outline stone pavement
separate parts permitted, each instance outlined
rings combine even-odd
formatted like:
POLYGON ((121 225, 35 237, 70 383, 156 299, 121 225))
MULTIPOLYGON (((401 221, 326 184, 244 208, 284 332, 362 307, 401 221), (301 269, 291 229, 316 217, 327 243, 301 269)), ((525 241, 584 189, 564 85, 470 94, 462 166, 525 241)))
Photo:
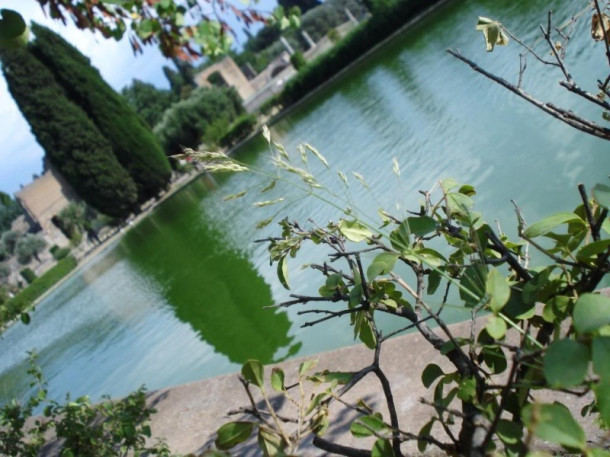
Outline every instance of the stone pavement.
MULTIPOLYGON (((153 417, 151 426, 154 438, 164 438, 172 451, 177 453, 199 455, 213 443, 217 427, 230 420, 240 420, 239 414, 228 419, 227 412, 248 405, 248 399, 236 373, 165 389, 150 393, 149 399, 158 411, 153 417)), ((432 400, 432 391, 425 388, 420 379, 421 373, 425 366, 434 361, 447 372, 453 370, 418 332, 390 339, 382 345, 381 364, 391 383, 402 429, 416 434, 432 415, 432 407, 420 403, 420 398, 432 400)), ((321 371, 327 368, 333 371, 356 371, 372 363, 373 352, 361 344, 277 364, 285 371, 288 386, 296 375, 299 364, 304 360, 318 359, 319 363, 314 371, 321 371)), ((349 427, 355 417, 335 402, 331 406, 331 427, 325 438, 346 445, 370 449, 373 442, 351 437, 349 427)), ((377 379, 370 374, 345 396, 345 400, 355 402, 362 397, 373 408, 382 412, 387 421, 388 415, 377 379)), ((556 394, 552 397, 541 395, 543 401, 559 400, 568 405, 576 418, 580 418, 580 408, 587 403, 587 399, 563 398, 556 394)), ((252 439, 238 449, 233 455, 246 457, 262 455, 252 439)), ((589 439, 602 439, 601 433, 590 420, 582 421, 589 439)), ((322 456, 327 454, 315 448, 308 441, 299 452, 300 456, 322 456)), ((470 323, 461 323, 450 326, 454 335, 468 336, 470 323)), ((410 442, 402 445, 406 455, 418 454, 416 442, 410 442)), ((440 427, 437 423, 432 431, 435 436, 441 436, 440 427)), ((484 317, 476 323, 479 328, 485 324, 484 317)), ((434 455, 433 448, 429 447, 425 455, 434 455)), ((282 402, 282 397, 275 397, 273 402, 282 402)), ((272 367, 266 367, 266 379, 272 367)))

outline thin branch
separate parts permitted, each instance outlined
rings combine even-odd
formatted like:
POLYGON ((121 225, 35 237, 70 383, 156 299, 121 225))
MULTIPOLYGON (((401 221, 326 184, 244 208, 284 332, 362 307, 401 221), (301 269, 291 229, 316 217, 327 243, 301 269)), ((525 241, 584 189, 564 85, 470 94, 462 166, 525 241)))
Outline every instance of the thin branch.
POLYGON ((475 71, 497 83, 540 109, 555 118, 583 132, 606 140, 610 140, 610 129, 601 126, 575 115, 572 113, 557 107, 549 103, 544 103, 536 99, 526 92, 502 78, 495 75, 485 70, 475 63, 458 52, 450 49, 446 51, 469 66, 475 71))
POLYGON ((551 40, 551 33, 552 11, 548 11, 548 19, 547 28, 546 31, 542 25, 539 25, 544 37, 548 44, 561 70, 566 78, 568 82, 572 82, 573 80, 571 75, 567 69, 560 55, 559 55, 555 46, 551 40))
POLYGON ((337 311, 322 310, 318 309, 300 311, 296 314, 300 315, 314 313, 324 313, 328 315, 324 317, 313 321, 305 322, 301 327, 302 328, 310 327, 325 321, 348 314, 352 314, 361 311, 367 310, 369 308, 365 306, 361 306, 359 307, 337 311))
POLYGON ((594 241, 599 241, 599 232, 594 233, 594 228, 596 225, 591 208, 589 202, 589 198, 588 198, 584 184, 579 183, 577 187, 582 200, 585 211, 585 213, 594 241))
POLYGON ((313 445, 320 449, 332 454, 344 456, 349 457, 371 457, 371 450, 358 449, 334 443, 324 439, 319 436, 314 436, 313 441, 313 445))

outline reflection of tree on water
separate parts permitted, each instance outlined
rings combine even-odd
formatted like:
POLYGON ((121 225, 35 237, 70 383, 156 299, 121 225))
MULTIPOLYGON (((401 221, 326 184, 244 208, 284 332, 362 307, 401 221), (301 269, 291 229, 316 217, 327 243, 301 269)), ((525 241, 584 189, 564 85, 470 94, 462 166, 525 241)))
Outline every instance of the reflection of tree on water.
MULTIPOLYGON (((174 308, 177 319, 190 324, 200 337, 233 362, 242 363, 251 358, 256 358, 266 363, 274 361, 274 357, 279 349, 287 347, 293 338, 287 335, 291 325, 286 314, 261 308, 272 303, 271 291, 249 261, 238 254, 225 248, 219 236, 203 226, 199 203, 201 195, 194 195, 202 190, 195 185, 175 196, 156 213, 129 232, 121 246, 130 262, 159 284, 165 299, 174 308)), ((298 351, 298 346, 294 345, 287 351, 291 353, 298 351)))

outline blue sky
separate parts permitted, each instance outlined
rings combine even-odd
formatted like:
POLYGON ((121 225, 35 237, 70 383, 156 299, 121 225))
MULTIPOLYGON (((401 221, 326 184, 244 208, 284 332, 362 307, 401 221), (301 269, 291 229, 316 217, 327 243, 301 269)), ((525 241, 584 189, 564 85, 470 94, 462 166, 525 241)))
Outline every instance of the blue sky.
MULTIPOLYGON (((6 8, 18 11, 28 22, 32 20, 47 26, 60 34, 91 59, 92 64, 97 67, 108 83, 117 90, 127 85, 135 78, 151 83, 159 87, 169 86, 161 70, 164 65, 172 65, 171 61, 165 59, 154 46, 144 47, 144 53, 134 56, 126 38, 119 42, 105 39, 100 35, 87 31, 79 30, 70 22, 65 26, 59 21, 55 21, 45 16, 39 4, 33 0, 0 0, 0 9, 6 8)), ((8 91, 4 78, 0 76, 0 190, 12 194, 31 181, 33 173, 39 174, 42 169, 43 151, 34 138, 27 123, 23 118, 8 91)), ((264 5, 274 5, 276 0, 261 1, 257 6, 262 9, 264 5)), ((234 28, 238 33, 238 38, 242 40, 243 34, 238 32, 242 25, 236 22, 234 28)))

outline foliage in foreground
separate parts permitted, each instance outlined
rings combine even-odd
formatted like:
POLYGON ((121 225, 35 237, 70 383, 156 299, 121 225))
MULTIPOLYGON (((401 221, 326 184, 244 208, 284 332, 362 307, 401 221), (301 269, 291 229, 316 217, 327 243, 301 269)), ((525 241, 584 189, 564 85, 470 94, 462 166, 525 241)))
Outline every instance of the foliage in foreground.
MULTIPOLYGON (((540 391, 588 398, 589 405, 582 414, 595 414, 604 429, 610 421, 610 299, 594 292, 610 268, 610 186, 595 185, 592 200, 581 185, 582 204, 573 211, 554 214, 528 226, 517 207, 518 241, 491 227, 474 208, 475 188, 448 179, 440 182, 432 191, 426 192, 420 208, 402 215, 383 210, 373 219, 359 213, 347 200, 319 181, 308 170, 307 155, 315 156, 328 167, 326 159, 310 145, 300 145, 302 165, 279 144, 271 141, 269 131, 265 129, 278 173, 273 182, 288 180, 285 174, 297 177, 292 186, 328 202, 343 212, 343 217, 324 226, 281 221, 281 235, 267 239, 271 261, 277 264, 278 280, 289 289, 288 262, 310 243, 326 247, 327 260, 307 266, 321 273, 318 295, 292 295, 292 299, 277 306, 311 305, 300 314, 320 315, 306 326, 348 316, 355 336, 374 352, 374 362, 353 373, 311 372, 311 362, 302 365, 295 380, 276 368, 271 372, 270 386, 288 399, 276 412, 266 390, 262 363, 249 360, 241 371, 250 404, 239 412, 252 416, 252 420, 230 422, 219 429, 216 444, 223 451, 248 439, 255 430, 264 455, 294 455, 305 436, 315 434, 313 444, 324 450, 349 455, 362 455, 358 449, 344 449, 322 438, 330 423, 329 405, 336 402, 361 414, 351 427, 353 436, 376 438, 370 456, 402 456, 401 443, 416 440, 421 452, 431 445, 449 454, 484 456, 494 451, 517 456, 532 450, 533 436, 561 446, 567 451, 594 456, 609 455, 603 448, 592 442, 564 404, 538 401, 540 391), (385 334, 378 318, 383 314, 405 323, 402 330, 416 329, 451 367, 447 370, 432 362, 421 374, 422 384, 431 389, 430 418, 418 431, 402 428, 390 382, 379 362, 384 342, 395 333, 385 334), (385 403, 385 415, 361 402, 348 404, 342 396, 370 373, 378 378, 385 403), (443 317, 450 306, 465 309, 473 319, 470 336, 455 336, 443 317), (529 249, 535 249, 545 261, 530 266, 529 249), (314 384, 314 394, 308 398, 301 393, 303 384, 314 384), (475 318, 483 318, 484 328, 477 331, 475 318), (257 402, 255 392, 261 395, 265 403, 257 402), (322 301, 332 304, 329 308, 318 306, 322 301)), ((201 160, 209 171, 247 171, 247 167, 219 153, 186 153, 201 160)), ((265 207, 285 200, 280 199, 256 203, 265 207)), ((337 179, 347 185, 347 177, 339 171, 337 179)), ((400 174, 399 163, 394 162, 394 173, 400 174)), ((366 185, 361 176, 355 175, 362 185, 366 185)))
POLYGON ((61 403, 47 399, 46 383, 39 369, 34 364, 35 356, 30 354, 31 367, 28 372, 34 379, 30 386, 38 391, 23 404, 15 400, 0 407, 0 455, 11 457, 35 457, 56 446, 60 448, 62 457, 103 457, 153 455, 170 456, 169 451, 162 441, 153 446, 147 446, 146 441, 151 435, 149 420, 155 410, 146 404, 145 388, 141 388, 119 401, 112 401, 106 396, 100 404, 92 404, 89 398, 85 396, 73 400, 68 396, 65 403, 61 403), (40 416, 34 416, 36 410, 44 411, 40 416))
POLYGON ((41 276, 35 279, 24 289, 15 296, 9 299, 4 303, 0 304, 0 330, 10 321, 20 316, 23 321, 28 323, 30 319, 26 311, 34 302, 38 298, 51 288, 55 284, 76 268, 77 262, 74 257, 68 256, 58 261, 56 265, 41 276))

